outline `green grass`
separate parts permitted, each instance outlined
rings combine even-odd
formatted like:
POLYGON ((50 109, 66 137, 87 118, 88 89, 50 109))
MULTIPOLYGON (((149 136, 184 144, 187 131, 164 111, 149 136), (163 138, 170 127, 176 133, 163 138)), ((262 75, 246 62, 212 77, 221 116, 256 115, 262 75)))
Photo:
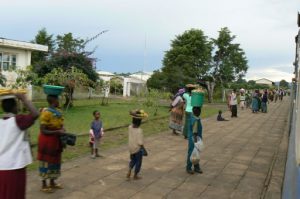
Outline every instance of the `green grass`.
MULTIPOLYGON (((167 103, 164 105, 158 106, 157 115, 153 116, 155 111, 153 107, 147 107, 142 105, 142 103, 135 100, 110 99, 108 106, 100 106, 101 101, 93 99, 91 100, 79 100, 74 102, 74 107, 65 112, 64 111, 65 123, 65 127, 68 133, 69 132, 82 135, 84 136, 78 136, 76 146, 72 147, 68 146, 63 153, 63 161, 67 161, 88 154, 90 150, 88 142, 89 139, 88 134, 90 128, 90 124, 93 119, 92 111, 99 110, 101 113, 104 129, 126 125, 126 126, 131 123, 131 118, 129 115, 129 111, 136 108, 143 108, 149 115, 148 119, 141 126, 146 137, 164 132, 168 130, 169 114, 167 103)), ((100 146, 100 151, 114 148, 127 143, 127 127, 123 127, 110 131, 106 131, 100 146)), ((204 118, 217 114, 217 112, 220 108, 220 105, 216 106, 212 105, 207 105, 203 107, 201 115, 204 118)), ((31 137, 31 142, 36 144, 39 131, 39 122, 36 122, 29 130, 31 137)), ((44 102, 33 102, 38 108, 45 107, 48 105, 44 102)), ((38 165, 36 161, 28 167, 30 170, 37 169, 38 165)), ((37 149, 35 144, 33 148, 34 156, 35 158, 37 149)))

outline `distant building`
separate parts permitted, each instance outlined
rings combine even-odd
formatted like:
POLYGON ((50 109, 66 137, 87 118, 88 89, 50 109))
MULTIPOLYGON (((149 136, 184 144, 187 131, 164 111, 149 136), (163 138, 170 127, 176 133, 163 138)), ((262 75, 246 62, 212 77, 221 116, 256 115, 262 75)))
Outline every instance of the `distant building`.
MULTIPOLYGON (((137 72, 130 75, 126 77, 122 76, 119 76, 110 72, 104 71, 98 71, 99 78, 106 82, 110 82, 113 79, 118 79, 118 81, 121 81, 123 88, 123 95, 124 97, 128 97, 132 95, 133 94, 139 94, 145 90, 146 88, 146 83, 153 73, 151 72, 137 72)), ((110 91, 110 84, 109 86, 105 91, 105 95, 108 96, 110 91)))
POLYGON ((148 79, 152 76, 153 72, 144 72, 141 71, 134 73, 129 76, 132 77, 136 79, 143 80, 141 81, 147 82, 148 79))
POLYGON ((36 44, 31 43, 27 42, 13 40, 2 38, 0 38, 0 67, 2 74, 6 77, 7 81, 6 84, 9 85, 14 83, 17 77, 17 74, 11 70, 24 69, 28 66, 31 65, 31 53, 32 51, 36 51, 47 52, 48 50, 48 46, 36 44))
POLYGON ((104 81, 110 81, 111 79, 111 78, 115 77, 115 74, 111 73, 112 72, 102 71, 97 71, 99 78, 103 80, 104 81))
POLYGON ((270 86, 270 87, 275 85, 275 82, 272 81, 265 78, 261 78, 263 79, 259 79, 255 81, 256 84, 265 85, 270 86))

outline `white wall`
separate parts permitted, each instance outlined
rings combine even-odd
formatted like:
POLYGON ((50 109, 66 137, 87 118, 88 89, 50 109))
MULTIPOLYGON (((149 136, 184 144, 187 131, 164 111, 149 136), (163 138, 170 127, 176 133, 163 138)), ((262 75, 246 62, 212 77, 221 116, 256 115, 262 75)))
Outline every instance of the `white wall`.
POLYGON ((16 54, 17 63, 17 69, 25 69, 25 67, 31 64, 31 51, 27 50, 20 49, 16 49, 4 47, 0 47, 0 52, 5 53, 16 54))

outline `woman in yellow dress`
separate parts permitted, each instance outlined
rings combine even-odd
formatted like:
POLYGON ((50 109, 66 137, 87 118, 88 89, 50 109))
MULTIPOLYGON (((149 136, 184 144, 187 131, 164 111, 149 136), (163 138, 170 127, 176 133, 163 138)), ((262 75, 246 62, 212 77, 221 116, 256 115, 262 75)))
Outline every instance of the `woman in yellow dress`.
POLYGON ((49 108, 45 108, 41 111, 40 122, 40 132, 38 142, 38 154, 37 158, 40 162, 39 169, 40 175, 42 178, 42 187, 41 191, 46 192, 52 192, 56 189, 60 189, 63 187, 54 181, 60 176, 61 166, 61 154, 63 150, 63 146, 60 139, 61 135, 65 132, 64 125, 64 120, 62 112, 59 108, 59 101, 57 95, 48 95, 47 100, 49 104, 49 108), (47 184, 47 180, 50 180, 49 187, 47 184))

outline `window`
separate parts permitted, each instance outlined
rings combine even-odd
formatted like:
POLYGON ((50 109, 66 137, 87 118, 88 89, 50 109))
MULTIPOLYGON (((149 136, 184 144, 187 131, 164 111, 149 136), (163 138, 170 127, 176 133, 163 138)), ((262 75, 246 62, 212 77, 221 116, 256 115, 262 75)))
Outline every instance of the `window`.
POLYGON ((4 71, 10 70, 14 70, 16 69, 17 57, 16 55, 7 53, 0 53, 0 69, 4 71))

